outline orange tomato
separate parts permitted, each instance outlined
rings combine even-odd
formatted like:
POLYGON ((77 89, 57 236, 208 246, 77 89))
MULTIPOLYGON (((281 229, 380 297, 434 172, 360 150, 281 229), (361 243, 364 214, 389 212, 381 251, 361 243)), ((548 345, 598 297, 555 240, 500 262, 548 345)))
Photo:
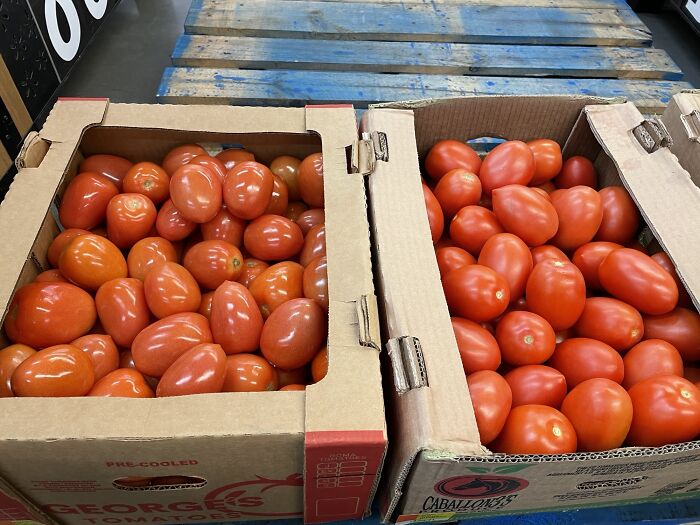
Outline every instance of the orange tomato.
POLYGON ((450 223, 449 232, 451 238, 457 246, 466 250, 473 256, 477 256, 488 239, 495 235, 505 231, 493 212, 480 206, 467 206, 458 211, 450 223))
POLYGON ((318 352, 311 362, 311 371, 313 382, 317 383, 323 379, 327 375, 328 369, 328 354, 327 347, 324 347, 318 352))
POLYGON ((571 262, 567 256, 558 248, 554 246, 546 244, 547 245, 542 245, 531 248, 531 252, 533 263, 533 267, 544 260, 551 259, 566 262, 571 262))
POLYGON ((55 268, 58 267, 58 263, 60 255, 65 248, 75 237, 91 233, 90 231, 82 229, 70 228, 60 233, 54 238, 49 247, 47 253, 47 258, 50 265, 55 268))
POLYGON ((506 279, 510 292, 510 301, 514 302, 523 296, 528 278, 533 267, 532 255, 527 245, 516 236, 508 233, 495 234, 485 242, 479 255, 478 264, 489 267, 506 279))
POLYGON ((76 397, 86 395, 94 384, 94 371, 92 363, 88 355, 73 345, 67 344, 59 344, 37 352, 26 359, 17 367, 12 375, 11 382, 14 394, 19 397, 76 397))
POLYGON ((227 208, 231 214, 241 219, 248 220, 254 219, 263 215, 271 202, 274 183, 274 177, 271 171, 264 165, 256 162, 243 162, 238 164, 227 173, 223 185, 223 198, 227 208))
POLYGON ((268 361, 257 355, 246 353, 241 353, 227 356, 225 378, 223 388, 223 392, 252 392, 273 391, 278 389, 279 381, 277 371, 268 361))
POLYGON ((694 308, 692 301, 685 286, 680 279, 674 264, 668 255, 663 251, 651 255, 651 258, 671 275, 676 283, 679 293, 678 306, 689 308, 694 308))
POLYGON ((227 170, 222 161, 215 157, 212 157, 208 155, 199 155, 188 162, 188 164, 202 166, 208 169, 216 176, 220 183, 223 183, 227 170))
POLYGON ((179 241, 184 239, 192 233, 197 227, 197 223, 187 220, 178 210, 169 198, 162 206, 158 213, 156 221, 156 228, 158 235, 170 241, 179 241))
POLYGON ((312 207, 321 209, 324 205, 324 184, 323 157, 321 153, 315 153, 308 156, 301 162, 297 179, 302 200, 312 207))
POLYGON ((86 157, 80 164, 78 172, 93 172, 105 177, 115 184, 120 191, 122 187, 122 180, 133 164, 132 162, 127 159, 114 155, 99 154, 86 157))
POLYGON ((147 304, 142 281, 134 278, 118 278, 106 282, 99 288, 95 297, 95 302, 98 315, 106 333, 110 335, 117 345, 124 347, 129 347, 138 333, 150 323, 150 312, 147 304))
POLYGON ((326 255, 326 235, 325 224, 319 224, 311 229, 305 236, 303 247, 299 255, 299 261, 301 265, 305 267, 314 259, 326 255))
POLYGON ((271 199, 269 204, 265 211, 265 214, 269 214, 284 215, 288 204, 288 189, 285 182, 279 177, 273 174, 273 187, 271 195, 271 199))
POLYGON ((162 204, 169 196, 169 184, 170 178, 163 168, 156 164, 151 162, 139 162, 131 167, 124 178, 123 183, 123 191, 126 193, 137 193, 145 195, 156 205, 162 204))
POLYGON ((303 293, 302 281, 305 269, 299 264, 291 261, 286 261, 271 266, 263 271, 250 285, 249 289, 259 307, 264 319, 267 319, 272 312, 283 303, 289 300, 302 297, 303 293))
POLYGON ((177 359, 165 372, 158 383, 156 391, 156 397, 167 397, 196 394, 221 392, 226 375, 227 362, 226 355, 219 344, 204 343, 193 347, 182 354, 177 359))
POLYGON ((535 162, 535 172, 530 184, 536 186, 544 183, 555 177, 561 170, 563 163, 561 149, 558 143, 552 140, 546 139, 538 139, 527 142, 527 146, 529 147, 533 154, 535 162))
POLYGON ((236 281, 240 276, 243 270, 243 256, 237 247, 225 241, 215 240, 198 242, 188 250, 183 261, 184 266, 202 287, 213 290, 225 281, 236 281))
POLYGON ((111 372, 95 383, 92 389, 88 392, 87 396, 110 397, 141 398, 153 398, 155 395, 145 378, 139 371, 132 368, 120 368, 111 372))
POLYGON ((644 339, 661 339, 673 345, 680 353, 685 361, 700 361, 700 316, 696 311, 678 307, 667 314, 657 315, 644 315, 644 339))
POLYGON ((24 361, 36 353, 34 349, 28 346, 21 344, 13 344, 0 350, 0 398, 14 396, 11 385, 11 377, 16 368, 24 361))
POLYGON ((175 248, 171 242, 161 237, 147 237, 135 243, 130 250, 127 257, 127 263, 129 276, 143 281, 147 273, 154 265, 164 262, 177 262, 178 258, 175 248))
POLYGON ((290 201, 299 201, 301 198, 298 179, 301 160, 296 157, 285 155, 274 158, 270 165, 270 169, 273 174, 279 177, 285 182, 288 189, 288 197, 290 201))
POLYGON ((493 210, 499 222, 505 230, 518 236, 529 246, 538 246, 547 242, 557 233, 559 225, 559 219, 555 208, 550 200, 532 189, 521 185, 513 184, 495 189, 492 196, 493 202, 493 210))
POLYGON ((494 440, 501 431, 512 406, 512 394, 508 384, 501 375, 496 372, 488 370, 471 373, 467 378, 470 396, 475 415, 481 443, 485 445, 494 440))
POLYGON ((52 269, 40 273, 34 280, 34 282, 68 282, 68 280, 61 274, 60 270, 56 269, 52 269))
POLYGON ((440 204, 428 186, 424 184, 422 186, 424 197, 426 210, 433 244, 437 243, 442 236, 444 229, 444 215, 440 204))
POLYGON ((476 260, 470 253, 463 249, 455 246, 443 246, 445 247, 436 248, 436 258, 441 278, 442 278, 453 269, 472 264, 476 264, 476 260))
POLYGON ((126 261, 118 247, 106 238, 92 234, 86 234, 75 237, 63 250, 59 259, 59 269, 66 278, 77 285, 90 291, 96 291, 103 283, 115 278, 126 277, 128 272, 126 261))
POLYGON ((123 193, 112 198, 107 208, 107 236, 118 248, 127 248, 149 235, 156 222, 157 212, 153 203, 147 196, 137 193, 123 193))
POLYGON ((89 334, 73 340, 70 344, 78 348, 88 356, 93 366, 95 381, 99 380, 109 373, 115 370, 119 367, 119 353, 114 341, 111 336, 99 334, 89 334))
POLYGON ((454 169, 445 174, 438 182, 433 192, 444 213, 448 218, 454 216, 462 207, 478 204, 482 193, 482 187, 479 178, 473 173, 463 169, 454 169))
POLYGON ((622 385, 629 390, 633 385, 651 377, 675 375, 683 378, 684 370, 682 357, 676 348, 668 342, 658 339, 648 339, 637 344, 628 351, 623 358, 625 372, 622 385))
POLYGON ((600 289, 601 286, 598 274, 598 270, 603 260, 613 251, 623 247, 619 244, 608 242, 589 242, 578 247, 574 253, 571 260, 580 270, 589 289, 600 289))
POLYGON ((314 227, 325 222, 325 213, 323 209, 319 208, 312 208, 304 211, 298 216, 294 222, 299 226, 304 236, 314 227))
POLYGON ((206 167, 198 164, 188 164, 179 168, 172 176, 170 182, 170 198, 175 207, 185 219, 198 224, 207 222, 213 219, 220 211, 223 199, 222 194, 222 184, 213 171, 206 167))
POLYGON ((642 339, 644 328, 641 314, 633 307, 617 299, 605 297, 591 297, 586 300, 584 309, 575 326, 575 330, 578 336, 592 338, 604 342, 620 352, 630 348, 642 339))
POLYGON ((558 230, 550 242, 564 251, 571 251, 592 240, 596 234, 603 218, 603 210, 600 195, 594 190, 586 186, 576 186, 569 189, 557 190, 550 195, 552 203, 557 212, 559 223, 558 230))
POLYGON ((551 357, 554 352, 556 343, 554 330, 548 322, 540 316, 531 312, 523 311, 513 311, 504 315, 497 325, 496 330, 496 336, 503 360, 507 363, 516 366, 541 364, 551 357))
POLYGON ((218 240, 225 241, 237 247, 242 247, 243 235, 247 222, 234 216, 224 207, 217 214, 211 221, 200 225, 203 240, 218 240))
POLYGON ((211 316, 211 311, 214 293, 214 291, 210 291, 203 294, 202 298, 198 312, 209 320, 210 320, 211 316))
POLYGON ((246 249, 253 257, 267 261, 283 260, 292 258, 299 253, 304 245, 304 238, 299 227, 294 223, 285 217, 274 215, 263 215, 249 223, 244 232, 244 245, 246 249))
POLYGON ((574 453, 577 448, 577 439, 575 429, 566 416, 554 408, 542 405, 522 405, 513 408, 507 418, 500 435, 489 447, 493 451, 509 454, 536 454, 540 455, 574 453))
POLYGON ((624 376, 624 366, 622 358, 618 352, 603 342, 587 338, 569 338, 558 344, 548 364, 559 371, 565 376, 567 385, 570 389, 586 380, 596 378, 606 378, 617 383, 621 383, 624 376))
POLYGON ((514 184, 527 185, 532 179, 535 173, 535 158, 529 146, 522 141, 512 140, 497 145, 484 159, 478 172, 482 185, 483 192, 487 195, 491 195, 492 191, 501 187, 514 184))
POLYGON ((243 162, 255 161, 255 157, 253 153, 239 148, 228 148, 230 149, 225 149, 217 154, 215 157, 223 163, 227 172, 231 170, 236 165, 243 162))
POLYGON ((437 180, 441 179, 445 174, 454 169, 464 169, 472 173, 479 174, 480 169, 482 162, 479 156, 471 147, 464 143, 456 140, 442 140, 435 143, 428 153, 425 159, 425 170, 432 179, 437 180))
POLYGON ((196 144, 183 144, 185 145, 178 146, 170 150, 163 159, 161 164, 163 168, 169 176, 172 176, 178 168, 189 163, 194 158, 201 155, 208 155, 208 153, 200 146, 196 144))
POLYGON ((504 375, 504 379, 508 382, 512 393, 512 407, 532 404, 549 406, 559 409, 567 393, 566 379, 562 373, 551 367, 542 365, 527 365, 514 368, 504 375))
POLYGON ((77 175, 69 184, 62 198, 59 208, 59 217, 63 228, 77 228, 90 230, 104 221, 108 204, 112 198, 120 192, 117 186, 106 177, 90 172, 85 172, 77 175))
POLYGON ((212 303, 211 316, 210 320, 214 341, 222 346, 226 354, 247 353, 255 351, 259 347, 261 333, 263 326, 263 319, 258 306, 251 292, 244 286, 238 282, 225 281, 216 289, 212 303))
POLYGON ((158 263, 147 273, 143 283, 146 300, 150 310, 159 319, 178 313, 187 312, 196 312, 200 306, 201 298, 201 292, 196 280, 186 268, 174 262, 158 263))
POLYGON ((640 214, 635 203, 625 188, 617 186, 602 188, 599 192, 603 213, 602 221, 594 239, 600 241, 614 242, 620 244, 626 244, 631 242, 638 229, 640 220, 640 214))
POLYGON ((585 281, 577 267, 571 263, 549 259, 542 262, 534 267, 527 281, 525 298, 529 310, 541 316, 549 322, 555 331, 568 329, 575 324, 583 311, 585 305, 586 295, 585 281))
POLYGON ((461 267, 453 270, 443 278, 443 285, 446 301, 452 313, 475 322, 482 322, 494 319, 503 313, 509 304, 510 296, 508 283, 503 277, 490 268, 476 264, 461 267))
POLYGON ((327 269, 327 256, 322 256, 311 261, 304 269, 302 280, 303 293, 304 297, 315 300, 327 311, 329 307, 328 282, 327 269))
POLYGON ((246 258, 243 262, 243 270, 238 280, 238 282, 249 288, 251 284, 263 271, 269 267, 269 263, 252 258, 246 258))
POLYGON ((306 385, 309 380, 310 366, 305 366, 299 368, 290 370, 276 369, 280 387, 282 387, 293 384, 299 384, 306 385))
POLYGON ((452 316, 451 321, 461 360, 464 371, 466 375, 482 370, 497 370, 501 364, 501 354, 497 342, 492 333, 473 321, 452 316))
POLYGON ((279 388, 279 391, 305 391, 306 387, 304 384, 289 384, 279 388))

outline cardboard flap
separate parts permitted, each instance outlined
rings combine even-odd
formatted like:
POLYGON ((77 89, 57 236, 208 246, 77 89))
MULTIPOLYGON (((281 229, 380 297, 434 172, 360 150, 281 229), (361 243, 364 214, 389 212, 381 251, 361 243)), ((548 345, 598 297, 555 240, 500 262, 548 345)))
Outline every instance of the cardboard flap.
POLYGON ((697 169, 700 164, 700 90, 681 92, 673 96, 661 118, 673 140, 670 149, 677 157, 682 166, 689 171, 695 184, 700 186, 700 170, 697 169))
POLYGON ((700 190, 692 181, 689 174, 680 164, 676 156, 667 148, 661 148, 651 153, 647 152, 635 135, 635 130, 644 122, 644 118, 632 103, 610 106, 586 106, 585 112, 592 130, 599 142, 618 170, 622 182, 637 204, 657 240, 673 261, 681 279, 691 295, 696 306, 700 297, 700 269, 696 263, 700 258, 700 239, 697 234, 700 217, 700 190))

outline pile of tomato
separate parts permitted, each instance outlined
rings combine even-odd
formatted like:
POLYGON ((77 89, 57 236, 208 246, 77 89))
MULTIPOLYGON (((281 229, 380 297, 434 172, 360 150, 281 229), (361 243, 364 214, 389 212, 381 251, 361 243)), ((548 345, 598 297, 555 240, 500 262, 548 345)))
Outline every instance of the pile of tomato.
POLYGON ((563 161, 560 146, 552 140, 542 139, 529 142, 508 141, 498 145, 483 160, 467 144, 449 139, 436 143, 425 158, 426 182, 423 189, 437 261, 482 443, 495 452, 518 454, 550 454, 608 450, 623 446, 657 446, 693 440, 700 434, 700 319, 667 254, 661 251, 652 255, 637 240, 641 225, 640 212, 624 187, 612 186, 597 189, 597 173, 591 161, 578 155, 563 161))
POLYGON ((60 200, 59 217, 63 229, 48 247, 47 260, 52 267, 16 291, 4 322, 5 335, 14 343, 0 351, 0 397, 18 396, 51 397, 102 396, 148 398, 219 392, 303 390, 307 384, 321 380, 327 373, 327 326, 328 292, 322 155, 318 152, 303 159, 280 155, 267 166, 245 149, 226 149, 214 156, 195 143, 173 148, 160 162, 133 162, 113 155, 93 155, 84 159, 60 200))

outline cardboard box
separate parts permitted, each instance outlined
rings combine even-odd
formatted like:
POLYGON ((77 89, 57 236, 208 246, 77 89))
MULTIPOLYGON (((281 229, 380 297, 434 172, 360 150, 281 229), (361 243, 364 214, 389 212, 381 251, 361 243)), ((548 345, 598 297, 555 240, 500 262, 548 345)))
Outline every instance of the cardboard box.
POLYGON ((57 232, 55 205, 84 155, 110 152, 130 159, 159 161, 170 148, 182 143, 243 144, 265 163, 282 153, 303 156, 322 149, 324 160, 329 295, 329 372, 325 379, 301 392, 227 393, 156 399, 81 398, 0 398, 0 476, 63 524, 208 522, 298 517, 304 516, 308 523, 360 517, 368 511, 377 485, 387 445, 377 343, 379 339, 363 176, 348 171, 348 153, 357 152, 358 138, 353 107, 314 107, 291 109, 110 104, 104 99, 82 100, 70 99, 57 102, 41 133, 29 135, 18 161, 20 170, 0 210, 0 309, 4 316, 14 291, 46 267, 46 249, 57 232), (133 486, 139 477, 166 477, 158 488, 133 486))
POLYGON ((552 456, 492 454, 480 441, 436 263, 421 188, 419 161, 437 140, 452 138, 460 140, 488 137, 528 140, 548 136, 563 145, 564 156, 583 154, 594 161, 603 185, 624 185, 632 194, 653 234, 673 260, 684 282, 696 298, 700 296, 700 239, 697 234, 700 223, 700 193, 667 145, 668 139, 659 123, 647 121, 632 104, 577 97, 479 97, 448 100, 378 105, 364 113, 362 130, 385 134, 389 161, 379 163, 369 179, 370 208, 378 267, 376 272, 389 361, 387 368, 394 377, 394 389, 388 393, 391 449, 380 499, 382 519, 402 522, 455 520, 479 515, 610 504, 643 499, 652 500, 697 496, 700 485, 700 441, 656 448, 624 448, 602 453, 584 453, 552 456))

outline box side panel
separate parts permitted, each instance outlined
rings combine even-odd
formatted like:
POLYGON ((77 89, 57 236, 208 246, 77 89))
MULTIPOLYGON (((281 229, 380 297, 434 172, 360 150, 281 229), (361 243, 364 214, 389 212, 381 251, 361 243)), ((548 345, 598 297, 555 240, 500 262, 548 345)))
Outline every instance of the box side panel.
POLYGON ((696 169, 700 164, 700 91, 681 93, 673 96, 664 112, 662 119, 673 139, 673 143, 670 148, 684 168, 690 172, 691 177, 696 185, 700 185, 700 173, 696 169))
POLYGON ((57 523, 47 515, 42 512, 20 494, 4 480, 0 477, 0 523, 11 525, 30 525, 34 524, 51 525, 57 523))

